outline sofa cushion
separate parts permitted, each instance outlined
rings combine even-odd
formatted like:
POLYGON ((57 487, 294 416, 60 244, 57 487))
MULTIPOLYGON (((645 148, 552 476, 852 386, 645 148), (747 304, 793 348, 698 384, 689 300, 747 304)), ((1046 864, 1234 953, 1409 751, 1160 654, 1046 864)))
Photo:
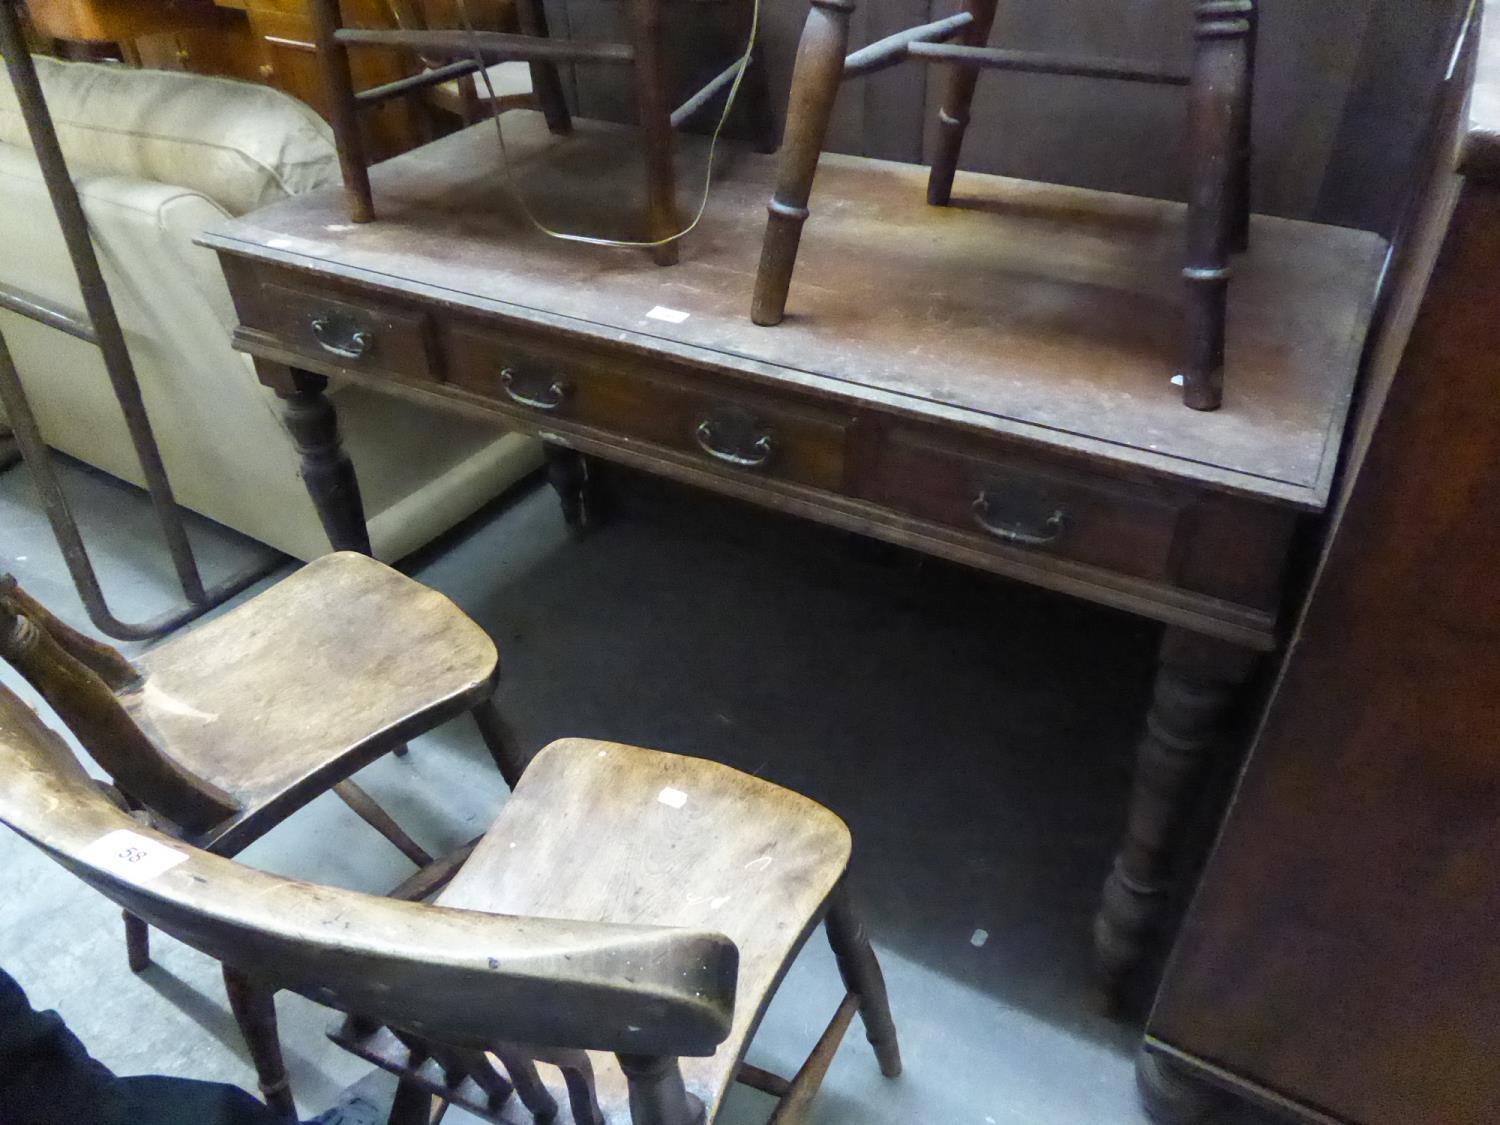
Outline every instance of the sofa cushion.
MULTIPOLYGON (((236 216, 282 198, 337 183, 340 178, 331 130, 312 109, 282 92, 245 82, 184 73, 135 69, 113 64, 74 63, 36 56, 36 66, 67 161, 105 172, 176 185, 203 193, 236 216)), ((0 77, 0 142, 28 149, 31 143, 9 79, 0 77)))

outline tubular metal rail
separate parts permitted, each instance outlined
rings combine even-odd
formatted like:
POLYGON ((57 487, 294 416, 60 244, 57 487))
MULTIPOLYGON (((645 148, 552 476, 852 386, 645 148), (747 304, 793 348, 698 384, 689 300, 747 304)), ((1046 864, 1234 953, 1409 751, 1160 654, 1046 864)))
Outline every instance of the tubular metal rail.
MULTIPOLYGON (((106 634, 122 640, 147 640, 169 632, 245 589, 279 563, 277 557, 262 561, 211 588, 205 588, 144 405, 134 367, 90 237, 82 206, 68 171, 20 25, 16 0, 0 0, 0 46, 79 285, 87 319, 82 319, 24 293, 0 285, 0 307, 99 347, 145 479, 155 516, 165 540, 187 605, 144 623, 122 622, 109 608, 80 531, 2 335, 0 339, 0 400, 16 446, 34 481, 71 576, 93 623, 106 634)), ((0 466, 4 465, 5 437, 0 429, 0 466)))

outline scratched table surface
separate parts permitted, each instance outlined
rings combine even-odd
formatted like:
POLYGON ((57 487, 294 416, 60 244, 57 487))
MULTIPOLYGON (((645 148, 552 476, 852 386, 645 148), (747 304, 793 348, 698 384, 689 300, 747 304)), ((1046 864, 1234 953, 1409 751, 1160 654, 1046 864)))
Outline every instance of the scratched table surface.
MULTIPOLYGON (((1183 342, 1182 205, 980 174, 960 174, 951 208, 926 205, 924 168, 855 157, 824 155, 784 323, 759 328, 747 316, 776 159, 721 146, 707 208, 674 267, 658 267, 642 252, 556 241, 537 230, 515 199, 518 191, 537 220, 553 228, 615 238, 637 238, 643 222, 639 147, 630 129, 583 121, 570 137, 551 137, 536 113, 503 116, 509 176, 492 123, 480 124, 387 162, 373 170, 377 222, 352 225, 337 189, 287 200, 226 224, 204 236, 206 245, 461 308, 695 360, 753 380, 796 384, 835 398, 848 398, 1313 510, 1325 505, 1386 245, 1369 232, 1257 216, 1231 290, 1225 406, 1213 414, 1187 410, 1171 380, 1183 342)), ((691 216, 702 193, 708 146, 689 136, 678 155, 682 211, 691 216)))

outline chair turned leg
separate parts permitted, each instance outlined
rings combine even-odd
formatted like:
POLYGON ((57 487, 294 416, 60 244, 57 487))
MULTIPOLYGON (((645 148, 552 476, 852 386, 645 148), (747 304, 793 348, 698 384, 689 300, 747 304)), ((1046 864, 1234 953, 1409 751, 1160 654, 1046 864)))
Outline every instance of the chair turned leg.
POLYGON ((756 325, 776 325, 784 318, 786 302, 818 162, 842 77, 854 0, 813 0, 798 47, 774 194, 768 205, 769 215, 754 292, 751 316, 756 325))
POLYGON ((257 1073, 259 1087, 268 1106, 285 1120, 294 1122, 298 1120, 280 1047, 273 992, 256 985, 241 973, 226 965, 222 970, 230 1007, 248 1048, 257 1073))
POLYGON ((1248 76, 1247 48, 1252 0, 1198 0, 1195 8, 1196 50, 1190 97, 1188 144, 1191 164, 1187 229, 1188 340, 1183 382, 1184 404, 1197 410, 1214 410, 1221 406, 1230 267, 1229 248, 1234 222, 1233 207, 1237 180, 1235 152, 1240 140, 1248 76))
MULTIPOLYGON (((661 0, 630 0, 627 20, 634 50, 634 81, 638 116, 644 151, 648 221, 648 241, 667 239, 680 230, 675 198, 674 143, 668 100, 663 42, 661 0)), ((660 265, 674 265, 680 256, 676 240, 651 247, 652 258, 660 265)))
POLYGON ((151 963, 149 945, 149 927, 145 921, 125 910, 122 914, 124 921, 128 964, 131 971, 137 973, 144 971, 151 963))
MULTIPOLYGON (((550 130, 554 134, 563 135, 571 133, 572 125, 557 65, 551 62, 531 62, 529 66, 534 94, 550 130)), ((521 33, 533 37, 548 38, 550 34, 543 5, 541 0, 516 0, 516 18, 521 33)))
POLYGON ((503 778, 512 790, 517 786, 525 767, 525 762, 519 752, 513 735, 493 699, 486 699, 474 708, 472 713, 483 741, 503 778))
POLYGON ((347 49, 335 40, 334 34, 342 25, 339 0, 313 0, 311 7, 317 52, 321 62, 324 90, 352 219, 356 222, 371 222, 375 217, 365 147, 358 119, 358 105, 355 95, 347 49))
MULTIPOLYGON (((951 65, 949 69, 948 85, 939 113, 936 147, 929 177, 927 200, 930 205, 945 206, 950 202, 952 186, 969 120, 979 72, 978 67, 951 65)), ((987 45, 996 12, 997 0, 964 0, 963 9, 973 15, 973 22, 966 28, 961 40, 962 46, 983 47, 987 45)))
POLYGON ((1258 0, 1252 0, 1246 17, 1250 26, 1245 40, 1246 48, 1246 77, 1239 120, 1232 188, 1232 196, 1229 212, 1230 221, 1229 248, 1233 253, 1242 253, 1248 250, 1251 200, 1253 140, 1252 133, 1256 53, 1258 34, 1258 0))
POLYGON ((854 911, 846 885, 841 884, 834 893, 825 922, 825 928, 847 990, 859 998, 860 1012, 868 1039, 874 1049, 883 1075, 894 1078, 902 1073, 902 1065, 898 1039, 890 1008, 884 977, 862 921, 854 911))

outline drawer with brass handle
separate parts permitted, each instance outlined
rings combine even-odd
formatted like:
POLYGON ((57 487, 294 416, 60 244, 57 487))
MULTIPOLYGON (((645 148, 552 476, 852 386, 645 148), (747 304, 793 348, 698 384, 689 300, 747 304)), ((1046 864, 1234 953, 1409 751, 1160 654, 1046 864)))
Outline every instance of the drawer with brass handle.
POLYGON ((787 480, 835 492, 843 487, 849 419, 829 410, 727 389, 695 385, 692 374, 653 363, 649 371, 619 363, 591 363, 576 345, 567 350, 535 337, 514 338, 498 332, 453 324, 445 337, 449 381, 539 425, 574 424, 599 434, 648 443, 690 455, 705 466, 733 473, 787 480))
POLYGON ((414 381, 436 380, 430 320, 426 313, 397 308, 379 301, 332 296, 274 283, 261 285, 255 320, 250 326, 272 334, 280 345, 326 365, 331 364, 357 371, 372 371, 414 381))
POLYGON ((925 432, 896 427, 883 434, 867 493, 870 500, 987 541, 1030 552, 1063 557, 1146 578, 1168 579, 1180 516, 1191 498, 1142 481, 1138 486, 1115 479, 1103 479, 1065 465, 1031 458, 1023 450, 985 451, 931 439, 925 432))

